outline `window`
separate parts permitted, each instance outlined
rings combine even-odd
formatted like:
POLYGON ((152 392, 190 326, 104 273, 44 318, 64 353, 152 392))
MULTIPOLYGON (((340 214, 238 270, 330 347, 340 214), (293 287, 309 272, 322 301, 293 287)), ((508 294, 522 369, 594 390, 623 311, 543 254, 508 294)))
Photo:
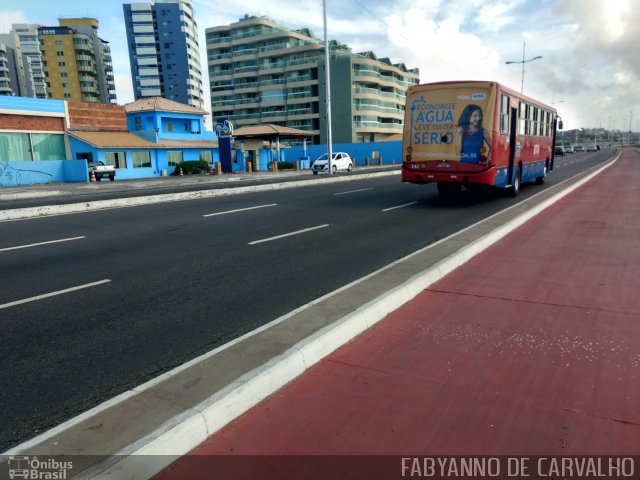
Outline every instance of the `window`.
POLYGON ((135 130, 138 131, 142 130, 142 121, 141 117, 136 117, 135 116, 134 121, 135 130))
POLYGON ((66 157, 64 141, 63 135, 56 135, 40 133, 30 133, 31 139, 33 156, 33 160, 64 160, 66 157))
POLYGON ((169 151, 167 152, 168 160, 168 166, 178 166, 179 164, 183 162, 183 152, 181 151, 169 151))
POLYGON ((93 153, 91 152, 80 152, 76 153, 76 159, 79 160, 84 160, 88 162, 92 162, 93 160, 93 153))
POLYGON ((140 168, 151 167, 151 160, 149 151, 137 151, 132 153, 133 168, 140 168))
POLYGON ((0 161, 20 161, 33 160, 30 153, 29 138, 27 133, 0 133, 0 161))
POLYGON ((204 161, 205 161, 210 164, 212 163, 212 152, 210 151, 200 151, 199 154, 199 160, 204 161))
POLYGON ((117 169, 126 168, 126 157, 125 152, 105 152, 105 159, 107 165, 113 165, 117 169))
POLYGON ((509 133, 509 114, 510 104, 508 95, 502 95, 501 99, 500 118, 500 133, 509 133))
POLYGON ((530 125, 530 134, 535 136, 539 135, 539 131, 538 127, 539 123, 539 111, 540 109, 536 107, 531 107, 531 119, 532 121, 530 125))
POLYGON ((37 133, 0 133, 0 161, 21 161, 44 160, 62 160, 66 159, 66 151, 64 141, 64 136, 61 134, 37 133))
POLYGON ((519 135, 523 135, 525 134, 526 124, 526 104, 522 102, 519 103, 518 124, 518 133, 519 135))
POLYGON ((169 123, 171 122, 167 123, 167 132, 173 132, 173 123, 169 123))

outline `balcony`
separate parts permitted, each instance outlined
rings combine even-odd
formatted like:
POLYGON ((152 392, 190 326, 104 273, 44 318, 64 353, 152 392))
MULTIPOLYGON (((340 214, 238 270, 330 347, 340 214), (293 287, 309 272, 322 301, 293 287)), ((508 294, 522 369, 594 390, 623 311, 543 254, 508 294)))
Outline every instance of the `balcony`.
POLYGON ((259 68, 257 65, 246 65, 248 66, 244 66, 238 67, 233 69, 233 73, 236 74, 248 73, 253 72, 257 72, 259 68))
POLYGON ((262 112, 261 117, 262 120, 265 121, 271 119, 281 119, 287 117, 287 112, 285 111, 275 111, 271 112, 262 112))
POLYGON ((95 70, 96 70, 94 65, 86 65, 78 64, 77 67, 78 72, 87 72, 95 74, 95 70))
POLYGON ((231 41, 231 36, 225 36, 223 37, 207 37, 206 41, 207 45, 211 45, 223 43, 230 43, 231 41))

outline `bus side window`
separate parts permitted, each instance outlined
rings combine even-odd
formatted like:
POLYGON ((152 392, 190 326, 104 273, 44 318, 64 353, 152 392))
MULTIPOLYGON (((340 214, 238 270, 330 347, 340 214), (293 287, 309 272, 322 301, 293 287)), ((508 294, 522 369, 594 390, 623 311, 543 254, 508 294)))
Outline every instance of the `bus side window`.
POLYGON ((500 119, 500 133, 507 134, 509 133, 509 119, 510 103, 508 95, 503 94, 501 98, 500 119))

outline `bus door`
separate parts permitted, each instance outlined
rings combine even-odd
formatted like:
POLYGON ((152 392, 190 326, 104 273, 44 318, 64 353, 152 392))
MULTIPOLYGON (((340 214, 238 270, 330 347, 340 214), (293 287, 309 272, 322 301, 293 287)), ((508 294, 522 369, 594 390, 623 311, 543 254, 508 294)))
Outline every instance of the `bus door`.
POLYGON ((518 109, 516 108, 510 107, 510 122, 509 145, 509 159, 507 180, 507 184, 511 184, 513 181, 513 174, 515 161, 516 149, 516 141, 517 125, 518 109))
POLYGON ((559 123, 558 117, 556 115, 552 126, 553 130, 552 135, 551 158, 549 169, 549 171, 552 171, 554 167, 555 157, 556 136, 558 127, 562 130, 562 122, 559 123))

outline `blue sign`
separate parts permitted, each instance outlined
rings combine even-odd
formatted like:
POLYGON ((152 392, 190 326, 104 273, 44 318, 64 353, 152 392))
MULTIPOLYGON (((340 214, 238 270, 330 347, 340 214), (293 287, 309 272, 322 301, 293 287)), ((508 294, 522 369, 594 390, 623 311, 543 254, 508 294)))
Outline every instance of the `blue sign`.
POLYGON ((218 137, 219 153, 222 173, 231 173, 232 171, 231 142, 233 127, 227 118, 219 118, 215 127, 215 132, 218 137))

